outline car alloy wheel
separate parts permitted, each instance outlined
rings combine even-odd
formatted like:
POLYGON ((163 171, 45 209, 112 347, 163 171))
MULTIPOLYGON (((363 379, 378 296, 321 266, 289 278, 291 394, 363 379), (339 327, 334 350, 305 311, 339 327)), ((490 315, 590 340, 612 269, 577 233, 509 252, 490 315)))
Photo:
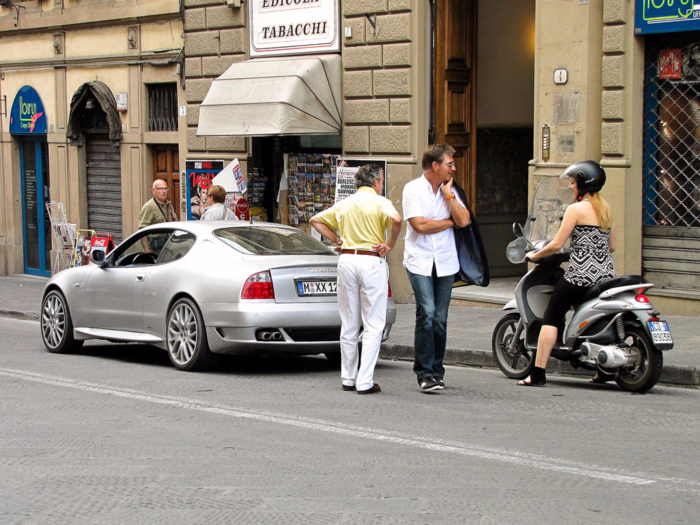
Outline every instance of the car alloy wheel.
POLYGON ((182 298, 173 305, 168 316, 167 325, 167 349, 172 364, 178 369, 191 371, 205 368, 214 363, 214 355, 209 351, 204 322, 198 307, 195 302, 188 298, 182 298))
POLYGON ((49 352, 56 353, 60 353, 80 348, 83 342, 75 340, 73 336, 73 327, 71 317, 64 297, 58 290, 53 290, 47 294, 43 301, 40 322, 42 337, 44 343, 49 352))

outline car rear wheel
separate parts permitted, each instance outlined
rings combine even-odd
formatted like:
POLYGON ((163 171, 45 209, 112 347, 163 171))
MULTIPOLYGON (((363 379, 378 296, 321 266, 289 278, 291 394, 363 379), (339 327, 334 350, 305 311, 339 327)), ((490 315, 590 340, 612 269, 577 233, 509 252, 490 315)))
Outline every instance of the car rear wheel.
POLYGON ((54 353, 63 353, 79 349, 83 346, 83 341, 75 341, 73 334, 73 326, 72 321, 66 300, 62 293, 54 289, 46 295, 42 303, 40 324, 42 337, 44 343, 48 351, 54 353))
POLYGON ((175 303, 170 310, 167 321, 167 348, 169 357, 173 365, 178 369, 188 371, 204 370, 214 365, 218 356, 211 353, 208 344, 205 326, 201 313, 195 302, 188 298, 182 298, 175 303))

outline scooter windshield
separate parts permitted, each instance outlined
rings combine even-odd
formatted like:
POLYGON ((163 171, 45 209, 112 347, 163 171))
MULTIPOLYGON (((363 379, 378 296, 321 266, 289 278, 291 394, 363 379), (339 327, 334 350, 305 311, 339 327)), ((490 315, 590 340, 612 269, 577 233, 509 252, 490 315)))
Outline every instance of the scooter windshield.
POLYGON ((544 177, 537 186, 534 199, 524 227, 525 238, 532 243, 536 241, 546 240, 551 241, 555 237, 563 219, 565 210, 573 201, 572 193, 569 187, 569 179, 562 179, 558 177, 544 177))

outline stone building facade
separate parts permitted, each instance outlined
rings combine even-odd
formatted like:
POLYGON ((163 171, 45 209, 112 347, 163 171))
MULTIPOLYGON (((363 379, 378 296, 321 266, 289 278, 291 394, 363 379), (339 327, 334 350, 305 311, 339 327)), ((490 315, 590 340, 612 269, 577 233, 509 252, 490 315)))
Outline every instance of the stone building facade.
POLYGON ((44 0, 10 1, 0 5, 0 203, 0 275, 26 273, 47 276, 54 270, 56 242, 52 235, 45 205, 53 201, 64 204, 67 223, 111 234, 117 241, 135 231, 141 205, 152 196, 150 189, 155 176, 173 181, 173 195, 179 207, 180 148, 185 148, 185 117, 178 117, 178 105, 184 106, 184 84, 180 78, 184 39, 179 0, 44 0), (45 127, 21 127, 12 112, 19 108, 35 110, 36 123, 45 123, 45 127))
MULTIPOLYGON (((430 142, 449 141, 453 128, 464 131, 467 140, 458 157, 466 163, 459 177, 482 218, 482 228, 494 242, 489 245, 498 276, 522 273, 522 268, 510 268, 504 255, 512 221, 525 219, 527 204, 527 163, 532 157, 535 1, 506 1, 497 6, 486 2, 407 0, 344 0, 338 2, 342 65, 342 130, 337 142, 324 151, 324 145, 314 146, 320 153, 327 151, 348 158, 387 161, 387 195, 401 211, 401 195, 404 184, 421 175, 421 155, 430 142), (460 51, 443 66, 443 85, 458 84, 454 92, 446 92, 445 105, 436 111, 436 97, 444 95, 434 79, 437 48, 431 43, 449 38, 460 51), (448 78, 452 63, 468 78, 467 82, 448 78), (459 19, 441 26, 437 20, 459 19), (486 168, 481 172, 474 168, 480 163, 486 168), (449 116, 446 106, 455 106, 449 116)), ((185 69, 187 84, 187 159, 240 159, 244 172, 265 156, 292 150, 306 139, 290 144, 289 139, 270 140, 240 136, 221 137, 197 136, 199 108, 214 80, 231 65, 249 59, 249 12, 245 3, 239 8, 221 0, 185 0, 185 69)), ((411 302, 410 287, 401 263, 403 245, 401 241, 389 259, 393 292, 398 302, 411 302)))
POLYGON ((700 315, 700 267, 696 262, 700 228, 698 201, 699 180, 696 176, 700 151, 694 144, 698 137, 698 72, 694 65, 700 38, 692 7, 627 0, 592 0, 588 2, 538 2, 535 107, 535 154, 530 166, 530 189, 544 176, 555 175, 570 163, 584 159, 598 160, 607 172, 607 184, 602 193, 612 206, 618 239, 618 249, 614 255, 617 274, 639 274, 658 286, 649 292, 656 308, 668 315, 700 315), (551 148, 549 161, 543 161, 541 129, 545 124, 551 126, 551 148), (558 85, 552 81, 556 69, 566 69, 569 81, 558 85), (677 58, 675 67, 664 63, 670 57, 677 58), (654 13, 653 9, 665 9, 670 12, 654 13))

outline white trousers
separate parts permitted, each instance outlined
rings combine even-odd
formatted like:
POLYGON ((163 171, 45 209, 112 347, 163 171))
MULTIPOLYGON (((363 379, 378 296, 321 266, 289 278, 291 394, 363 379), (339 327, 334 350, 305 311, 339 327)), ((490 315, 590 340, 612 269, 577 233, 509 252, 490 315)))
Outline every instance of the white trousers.
POLYGON ((366 390, 373 386, 373 375, 380 348, 382 336, 386 321, 386 310, 388 294, 388 267, 385 259, 367 255, 344 254, 339 257, 338 268, 338 302, 341 321, 341 376, 343 384, 349 386, 355 385, 358 390, 366 390), (359 330, 364 327, 362 339, 362 355, 360 360, 358 349, 359 330), (358 371, 358 359, 360 362, 358 371))

